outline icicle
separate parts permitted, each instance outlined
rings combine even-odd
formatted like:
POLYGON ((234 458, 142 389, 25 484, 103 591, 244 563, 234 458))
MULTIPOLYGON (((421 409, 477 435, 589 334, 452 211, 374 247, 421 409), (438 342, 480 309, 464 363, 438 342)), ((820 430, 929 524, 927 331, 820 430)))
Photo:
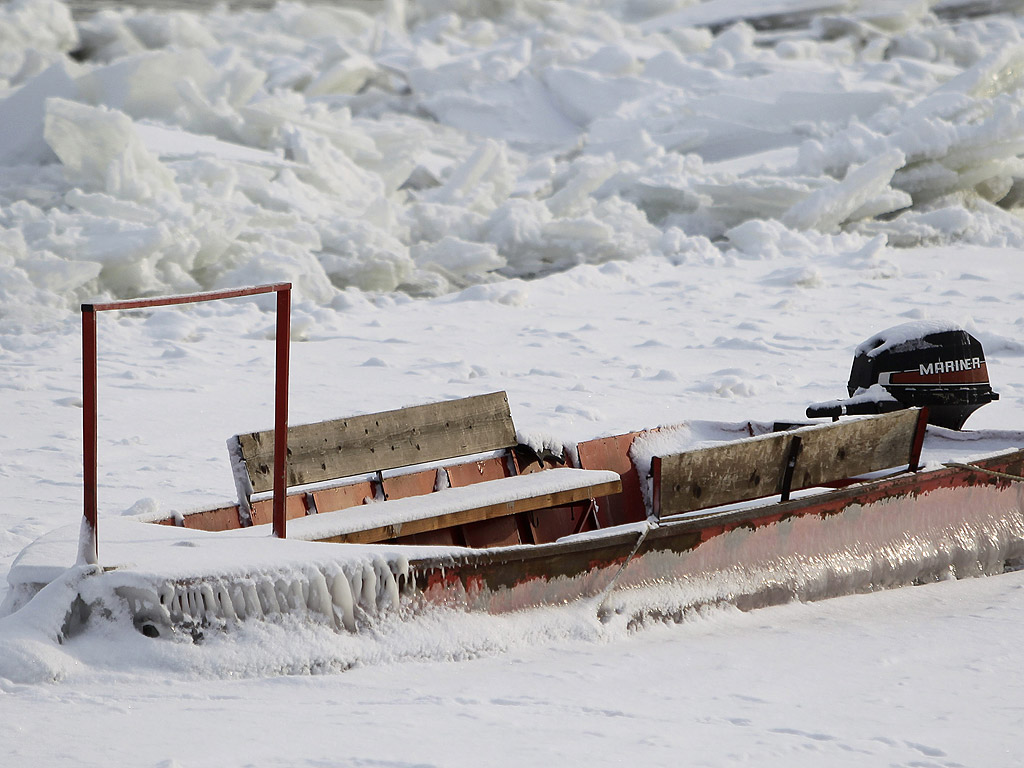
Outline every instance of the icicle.
POLYGON ((247 617, 261 619, 264 617, 264 611, 257 590, 256 585, 252 580, 247 580, 242 586, 242 592, 245 603, 245 613, 247 617))
POLYGON ((175 585, 175 591, 172 600, 172 606, 171 610, 172 614, 176 616, 178 620, 185 621, 188 617, 187 606, 187 602, 185 598, 185 589, 180 585, 175 585))
POLYGON ((230 588, 230 597, 235 615, 241 621, 245 620, 250 615, 246 607, 246 603, 242 585, 234 581, 230 588))
POLYGON ((170 606, 174 599, 175 593, 174 586, 166 581, 158 587, 158 596, 160 604, 170 609, 170 606))
POLYGON ((368 563, 364 563, 362 569, 362 590, 359 597, 359 605, 372 615, 376 612, 376 587, 377 583, 376 574, 373 567, 368 563))
POLYGON ((217 600, 216 599, 212 587, 208 584, 204 582, 199 586, 199 594, 201 598, 201 604, 203 612, 203 618, 207 620, 211 617, 222 618, 217 600))
POLYGON ((356 627, 354 616, 354 605, 351 586, 345 572, 339 571, 332 580, 330 590, 330 595, 334 608, 334 613, 336 621, 340 618, 340 622, 347 630, 355 632, 356 627))
POLYGON ((354 605, 358 605, 363 588, 363 570, 361 566, 355 567, 349 577, 350 590, 354 605))
POLYGON ((308 587, 305 591, 307 596, 306 603, 308 609, 320 613, 325 617, 332 620, 334 615, 330 594, 325 577, 318 569, 309 568, 306 573, 308 587))
POLYGON ((273 584, 267 579, 262 579, 257 583, 257 588, 263 613, 266 616, 282 613, 273 584))
POLYGON ((300 611, 306 608, 306 600, 303 579, 299 578, 294 578, 288 585, 288 602, 291 611, 300 611))
POLYGON ((279 577, 275 583, 275 591, 281 612, 294 612, 299 610, 304 604, 302 597, 302 590, 297 580, 290 581, 284 577, 279 577))
POLYGON ((201 598, 196 587, 187 587, 184 597, 187 601, 188 608, 186 612, 187 617, 195 621, 201 621, 202 617, 201 598))
POLYGON ((408 558, 404 555, 397 555, 390 561, 390 568, 396 580, 399 591, 401 591, 403 585, 408 583, 410 571, 408 558))
POLYGON ((180 621, 182 617, 180 606, 180 602, 177 598, 176 590, 173 584, 166 582, 159 586, 158 592, 160 605, 167 611, 169 619, 172 624, 180 621))
POLYGON ((239 621, 239 618, 235 611, 232 598, 226 585, 220 583, 217 587, 215 594, 218 604, 220 614, 226 621, 233 622, 239 621))
POLYGON ((377 583, 376 606, 378 611, 384 611, 398 607, 399 597, 396 580, 387 562, 380 558, 376 558, 373 564, 377 583))

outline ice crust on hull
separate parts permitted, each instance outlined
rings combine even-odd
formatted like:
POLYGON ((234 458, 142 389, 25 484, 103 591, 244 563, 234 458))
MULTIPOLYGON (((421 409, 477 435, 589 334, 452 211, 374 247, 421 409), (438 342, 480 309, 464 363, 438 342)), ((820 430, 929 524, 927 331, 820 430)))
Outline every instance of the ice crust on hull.
MULTIPOLYGON (((849 506, 838 513, 821 516, 812 513, 752 527, 742 526, 718 535, 713 533, 690 550, 680 552, 649 534, 647 544, 618 575, 619 561, 573 576, 530 579, 509 588, 476 590, 471 570, 467 581, 421 573, 422 564, 412 561, 413 579, 428 583, 424 593, 427 602, 454 605, 473 610, 501 612, 543 604, 556 605, 578 596, 601 599, 605 612, 672 617, 710 605, 726 604, 749 610, 792 601, 811 601, 938 580, 998 574, 1024 564, 1024 497, 1019 487, 997 488, 979 484, 970 488, 945 488, 849 506), (615 589, 605 595, 604 590, 615 577, 615 589)), ((663 523, 660 535, 668 538, 672 527, 684 522, 663 523)), ((630 540, 635 542, 642 532, 639 525, 630 540)), ((776 510, 764 507, 769 518, 776 510)))
MULTIPOLYGON (((229 629, 244 621, 274 621, 286 615, 339 630, 356 631, 360 624, 399 608, 399 588, 407 580, 407 565, 402 557, 389 558, 373 554, 314 565, 284 565, 253 571, 242 576, 218 575, 175 580, 155 574, 116 570, 79 579, 78 587, 49 633, 49 640, 60 643, 85 631, 90 623, 127 615, 135 629, 151 638, 200 637, 204 631, 229 629)), ((45 595, 50 585, 23 583, 13 590, 5 610, 17 615, 38 603, 51 602, 45 595)))
POLYGON ((342 561, 324 566, 270 571, 241 578, 231 577, 198 578, 188 582, 147 583, 146 579, 125 579, 125 583, 113 586, 113 594, 127 604, 136 629, 151 637, 167 637, 177 631, 197 633, 209 629, 225 629, 245 620, 273 620, 287 614, 309 621, 326 624, 339 630, 357 631, 357 617, 364 621, 399 607, 399 582, 405 582, 408 574, 398 561, 377 557, 369 557, 362 560, 342 561))
MULTIPOLYGON (((103 572, 82 580, 79 591, 81 620, 53 636, 74 634, 91 621, 128 613, 136 629, 152 636, 167 636, 179 632, 198 632, 205 628, 226 628, 247 620, 270 620, 287 614, 340 629, 356 630, 357 619, 364 620, 397 607, 400 586, 408 579, 408 561, 404 554, 389 547, 327 546, 306 542, 249 537, 243 545, 232 545, 217 534, 130 521, 104 520, 103 572)), ((60 582, 69 573, 59 564, 70 562, 79 536, 73 526, 49 533, 21 552, 8 577, 11 587, 3 607, 4 615, 25 611, 51 583, 60 582)))

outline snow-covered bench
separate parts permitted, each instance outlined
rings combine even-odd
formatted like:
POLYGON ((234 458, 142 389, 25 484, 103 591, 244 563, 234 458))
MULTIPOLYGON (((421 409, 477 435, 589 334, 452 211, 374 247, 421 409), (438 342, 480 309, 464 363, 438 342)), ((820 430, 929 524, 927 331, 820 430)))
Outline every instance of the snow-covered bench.
POLYGON ((859 476, 903 466, 917 471, 927 418, 927 410, 914 408, 871 417, 811 426, 721 444, 679 454, 652 457, 651 464, 653 514, 660 518, 776 495, 786 502, 793 490, 842 485, 859 476))
POLYGON ((444 489, 430 494, 401 498, 293 520, 289 528, 290 538, 317 541, 360 543, 374 543, 411 535, 427 533, 470 523, 556 507, 616 492, 621 487, 618 475, 610 471, 556 468, 549 470, 485 481, 467 486, 444 489))
MULTIPOLYGON (((557 467, 518 443, 505 392, 495 393, 288 428, 288 488, 302 486, 310 490, 288 497, 289 536, 311 540, 371 543, 401 538, 405 542, 483 546, 532 540, 539 524, 512 517, 583 503, 620 492, 621 484, 616 472, 557 467), (486 523, 508 517, 502 528, 486 523)), ((272 490, 273 431, 239 434, 229 441, 240 504, 254 526, 269 522, 269 501, 253 499, 272 490)), ((577 510, 572 518, 581 529, 583 513, 577 510)))

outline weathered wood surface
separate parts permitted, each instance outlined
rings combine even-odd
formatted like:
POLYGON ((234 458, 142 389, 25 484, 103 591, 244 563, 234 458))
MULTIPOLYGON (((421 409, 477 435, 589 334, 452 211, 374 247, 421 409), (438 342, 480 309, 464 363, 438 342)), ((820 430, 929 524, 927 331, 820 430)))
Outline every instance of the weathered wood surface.
POLYGON ((792 476, 791 490, 812 487, 910 463, 920 410, 910 409, 869 418, 818 425, 653 459, 652 466, 654 487, 655 513, 661 516, 693 511, 781 493, 792 441, 796 436, 802 441, 792 476))
MULTIPOLYGON (((292 427, 288 431, 288 486, 301 485, 508 448, 517 442, 505 392, 496 393, 292 427)), ((273 430, 241 434, 236 437, 254 492, 269 491, 273 486, 273 430)))
POLYGON ((921 410, 909 409, 863 419, 840 422, 799 431, 802 437, 802 449, 798 459, 793 481, 794 489, 818 486, 830 482, 908 464, 910 459, 921 410))

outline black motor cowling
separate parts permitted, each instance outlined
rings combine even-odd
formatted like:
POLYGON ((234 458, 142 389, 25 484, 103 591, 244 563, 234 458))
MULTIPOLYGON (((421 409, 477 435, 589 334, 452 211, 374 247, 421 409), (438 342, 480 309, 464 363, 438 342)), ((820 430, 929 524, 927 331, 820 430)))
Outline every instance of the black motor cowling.
POLYGON ((909 407, 926 406, 929 410, 929 423, 958 430, 975 410, 999 397, 991 388, 984 353, 980 342, 961 328, 947 324, 918 322, 896 326, 873 336, 856 349, 848 386, 849 399, 810 405, 807 410, 808 417, 830 417, 887 412, 909 407))

